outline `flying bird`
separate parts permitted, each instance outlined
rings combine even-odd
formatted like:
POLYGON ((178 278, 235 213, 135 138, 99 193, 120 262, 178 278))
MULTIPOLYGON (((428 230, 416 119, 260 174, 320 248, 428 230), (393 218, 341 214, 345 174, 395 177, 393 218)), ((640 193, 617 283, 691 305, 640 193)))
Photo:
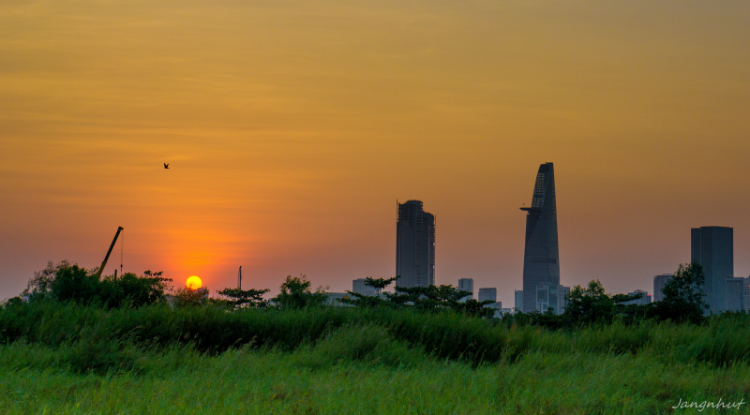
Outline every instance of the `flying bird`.
POLYGON ((165 169, 169 169, 169 165, 168 163, 164 163, 164 167, 165 169))

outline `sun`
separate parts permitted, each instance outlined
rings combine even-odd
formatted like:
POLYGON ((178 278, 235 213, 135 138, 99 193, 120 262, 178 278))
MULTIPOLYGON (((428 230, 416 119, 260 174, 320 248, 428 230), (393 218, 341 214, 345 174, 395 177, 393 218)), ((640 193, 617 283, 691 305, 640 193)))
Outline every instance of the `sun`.
POLYGON ((186 281, 186 287, 191 290, 195 290, 201 288, 202 286, 202 280, 197 276, 190 276, 186 281))

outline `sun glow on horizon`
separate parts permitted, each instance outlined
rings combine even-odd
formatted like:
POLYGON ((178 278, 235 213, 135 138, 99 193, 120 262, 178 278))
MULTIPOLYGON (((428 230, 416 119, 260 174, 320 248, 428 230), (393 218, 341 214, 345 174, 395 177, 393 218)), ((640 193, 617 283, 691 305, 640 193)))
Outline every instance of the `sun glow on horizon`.
POLYGON ((202 280, 197 276, 190 276, 186 281, 186 287, 191 290, 195 290, 201 288, 203 284, 202 285, 202 280))

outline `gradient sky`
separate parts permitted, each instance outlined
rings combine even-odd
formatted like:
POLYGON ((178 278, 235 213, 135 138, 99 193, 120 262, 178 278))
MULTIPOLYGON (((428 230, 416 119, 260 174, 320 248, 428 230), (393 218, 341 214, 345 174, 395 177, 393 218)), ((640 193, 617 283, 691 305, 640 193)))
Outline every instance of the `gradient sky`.
MULTIPOLYGON (((459 277, 475 278, 475 287, 496 287, 505 307, 513 306, 513 289, 521 289, 525 216, 518 208, 529 203, 539 163, 555 162, 562 283, 571 286, 599 278, 610 293, 652 288, 652 278, 690 260, 690 227, 714 225, 735 228, 735 275, 750 275, 750 29, 750 1, 520 1, 258 1, 126 0, 36 1, 4 0, 0 10, 0 299, 17 295, 46 261, 68 259, 90 268, 100 265, 118 225, 124 227, 124 271, 162 270, 181 285, 189 275, 199 275, 212 291, 234 285, 238 266, 243 265, 244 287, 277 289, 286 275, 306 274, 314 284, 350 290, 352 278, 392 276, 395 270, 396 200, 420 199, 436 219, 436 283, 456 285, 459 277)), ((109 274, 120 264, 119 243, 106 269, 109 274)))

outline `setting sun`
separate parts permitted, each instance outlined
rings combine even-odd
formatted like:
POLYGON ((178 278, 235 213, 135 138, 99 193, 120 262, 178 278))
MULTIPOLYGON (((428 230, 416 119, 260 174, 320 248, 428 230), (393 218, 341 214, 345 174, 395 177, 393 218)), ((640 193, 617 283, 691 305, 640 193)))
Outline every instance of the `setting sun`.
POLYGON ((199 277, 195 276, 190 276, 186 281, 186 287, 191 290, 195 290, 201 288, 202 286, 202 281, 199 277))

